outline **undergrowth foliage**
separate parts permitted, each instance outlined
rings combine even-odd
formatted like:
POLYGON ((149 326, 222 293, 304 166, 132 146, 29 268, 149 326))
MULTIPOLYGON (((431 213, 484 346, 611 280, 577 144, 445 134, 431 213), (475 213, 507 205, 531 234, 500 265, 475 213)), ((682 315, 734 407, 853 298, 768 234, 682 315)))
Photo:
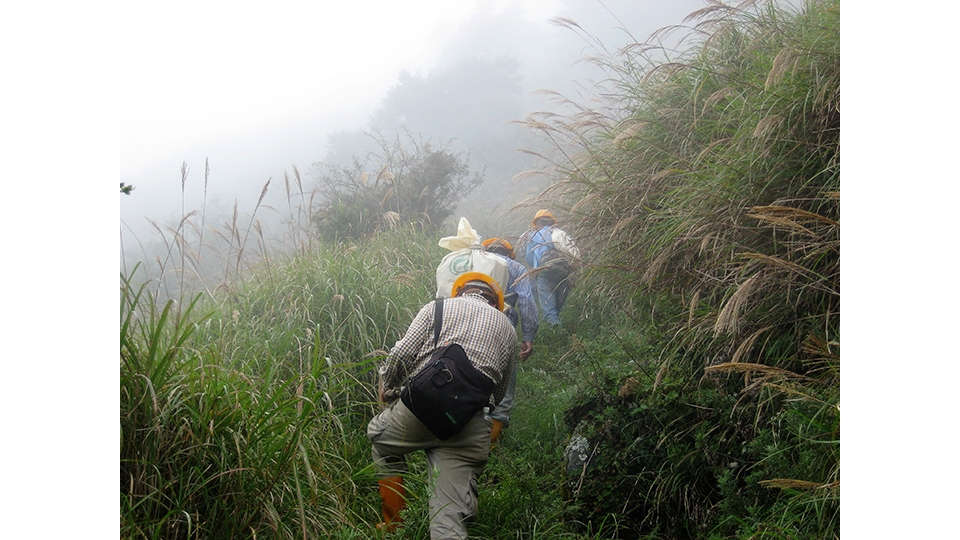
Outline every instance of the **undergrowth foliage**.
MULTIPOLYGON (((578 111, 568 116, 534 115, 526 123, 555 141, 563 159, 554 159, 558 181, 545 195, 569 214, 571 226, 593 261, 588 275, 598 299, 616 299, 638 322, 639 333, 658 326, 658 354, 647 362, 657 373, 635 400, 621 397, 607 415, 592 409, 570 420, 573 425, 612 421, 626 410, 632 430, 616 448, 597 474, 612 474, 617 485, 629 481, 642 496, 633 508, 665 517, 651 531, 687 537, 755 532, 787 536, 832 538, 839 526, 839 169, 839 1, 813 0, 798 14, 770 2, 715 3, 691 15, 678 53, 656 45, 685 29, 670 28, 613 56, 593 58, 611 77, 597 92, 604 97, 599 107, 572 104, 578 111), (724 506, 743 509, 741 521, 717 522, 724 506), (631 434, 639 440, 655 437, 657 453, 631 442, 631 434), (655 305, 645 314, 636 307, 652 299, 655 305), (615 473, 624 462, 633 464, 621 478, 615 473), (738 424, 736 438, 728 434, 730 421, 738 424), (675 399, 649 404, 674 391, 675 399)), ((601 513, 629 513, 631 506, 610 496, 601 506, 601 513)), ((616 380, 585 401, 595 401, 620 386, 616 380)), ((575 22, 559 21, 577 31, 575 22)))

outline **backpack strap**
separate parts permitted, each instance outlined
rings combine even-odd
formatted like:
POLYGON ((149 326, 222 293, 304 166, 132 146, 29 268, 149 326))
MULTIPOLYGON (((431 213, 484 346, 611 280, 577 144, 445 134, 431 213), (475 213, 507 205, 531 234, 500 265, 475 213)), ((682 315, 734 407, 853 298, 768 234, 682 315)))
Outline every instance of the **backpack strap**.
POLYGON ((434 345, 435 347, 438 343, 442 325, 442 314, 443 310, 442 307, 443 301, 443 297, 435 299, 434 326, 434 345))

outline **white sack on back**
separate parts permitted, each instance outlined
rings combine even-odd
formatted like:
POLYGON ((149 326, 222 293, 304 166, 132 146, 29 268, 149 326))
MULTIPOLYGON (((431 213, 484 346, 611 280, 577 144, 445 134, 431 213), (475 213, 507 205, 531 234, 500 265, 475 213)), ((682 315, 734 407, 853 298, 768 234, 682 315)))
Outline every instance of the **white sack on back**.
POLYGON ((455 251, 468 248, 479 241, 478 233, 471 227, 468 221, 465 217, 461 217, 459 222, 457 236, 442 237, 437 245, 451 251, 455 251))
POLYGON ((438 245, 452 251, 443 258, 437 269, 437 298, 450 298, 453 284, 459 276, 467 272, 480 272, 488 275, 498 283, 505 295, 509 281, 509 271, 506 261, 498 255, 486 251, 480 243, 480 237, 465 217, 460 217, 457 236, 441 238, 438 245))

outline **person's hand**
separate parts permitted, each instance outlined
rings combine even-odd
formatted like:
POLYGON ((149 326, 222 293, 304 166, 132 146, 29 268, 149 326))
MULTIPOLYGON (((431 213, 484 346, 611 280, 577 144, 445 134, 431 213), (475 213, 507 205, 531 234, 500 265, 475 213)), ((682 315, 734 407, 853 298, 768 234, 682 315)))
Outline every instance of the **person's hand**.
POLYGON ((521 361, 524 361, 532 354, 533 348, 532 342, 525 341, 522 342, 518 356, 521 361))
POLYGON ((399 388, 394 388, 386 389, 381 386, 379 391, 378 402, 382 409, 385 408, 395 401, 399 399, 401 392, 399 388))

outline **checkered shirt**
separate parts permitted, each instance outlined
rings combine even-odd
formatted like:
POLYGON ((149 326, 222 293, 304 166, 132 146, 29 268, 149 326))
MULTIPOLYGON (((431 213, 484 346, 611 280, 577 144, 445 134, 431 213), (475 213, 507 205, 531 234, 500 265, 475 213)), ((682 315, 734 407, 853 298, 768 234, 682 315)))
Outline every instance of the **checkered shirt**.
POLYGON ((378 371, 387 391, 399 389, 414 374, 424 367, 435 352, 449 343, 456 343, 462 346, 473 365, 496 384, 491 398, 493 406, 500 402, 508 387, 509 375, 517 359, 517 332, 504 314, 493 307, 478 293, 467 293, 458 297, 445 299, 443 303, 443 323, 438 342, 434 345, 434 300, 421 308, 402 339, 397 342, 378 371))

